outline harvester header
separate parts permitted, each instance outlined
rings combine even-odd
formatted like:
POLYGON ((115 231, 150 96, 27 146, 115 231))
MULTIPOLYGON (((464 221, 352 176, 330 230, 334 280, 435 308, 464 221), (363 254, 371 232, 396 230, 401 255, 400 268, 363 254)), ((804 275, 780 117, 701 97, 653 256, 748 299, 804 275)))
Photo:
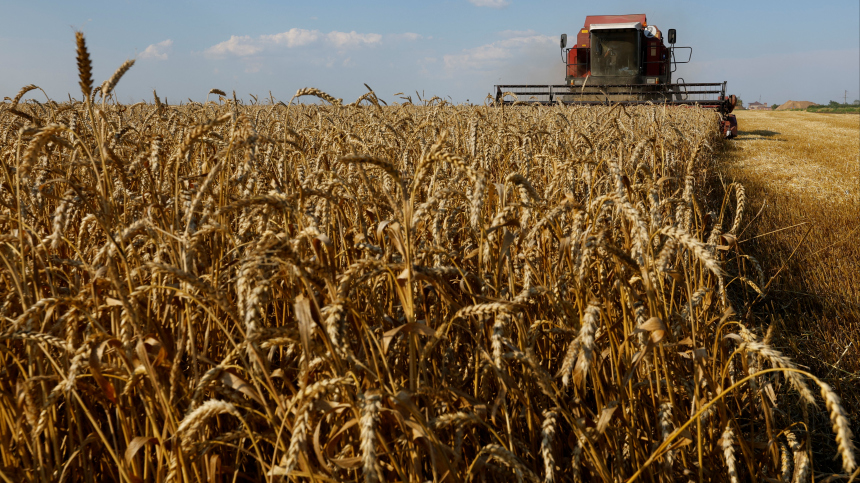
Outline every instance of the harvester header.
POLYGON ((587 15, 583 27, 575 34, 575 43, 568 47, 568 34, 562 34, 560 41, 562 59, 566 66, 565 85, 495 85, 495 98, 498 103, 511 103, 522 101, 527 103, 552 104, 560 102, 566 104, 644 104, 695 105, 716 110, 721 114, 721 130, 729 139, 737 134, 737 121, 731 113, 736 103, 736 96, 726 94, 726 83, 687 83, 680 77, 673 83, 672 75, 678 64, 689 63, 692 56, 692 47, 676 46, 676 29, 670 29, 664 34, 656 25, 649 25, 645 14, 626 15, 587 15))

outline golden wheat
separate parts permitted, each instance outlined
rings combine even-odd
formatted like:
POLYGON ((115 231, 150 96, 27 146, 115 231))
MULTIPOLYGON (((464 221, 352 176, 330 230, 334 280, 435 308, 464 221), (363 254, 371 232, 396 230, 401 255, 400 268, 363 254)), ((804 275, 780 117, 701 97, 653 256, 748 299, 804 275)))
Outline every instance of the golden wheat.
MULTIPOLYGON (((676 480, 691 472, 715 481, 733 466, 738 480, 778 478, 787 471, 778 453, 780 430, 798 425, 771 406, 795 398, 790 389, 815 402, 804 373, 732 315, 736 294, 727 292, 723 280, 750 276, 742 267, 725 263, 734 248, 720 244, 723 223, 736 231, 744 204, 743 188, 735 188, 736 206, 707 196, 719 140, 713 111, 664 107, 456 106, 436 98, 383 106, 374 93, 350 105, 314 88, 298 91, 330 104, 244 104, 238 101, 177 106, 164 104, 115 105, 108 81, 98 110, 93 107, 89 57, 81 35, 77 36, 83 103, 37 105, 28 101, 0 111, 0 228, 9 235, 0 238, 0 359, 0 473, 10 480, 204 480, 242 477, 361 481, 507 481, 676 480), (774 370, 786 374, 790 385, 769 377, 774 370)), ((813 377, 820 385, 845 470, 856 464, 846 413, 832 388, 813 377)), ((796 473, 810 470, 798 443, 789 439, 796 473)))

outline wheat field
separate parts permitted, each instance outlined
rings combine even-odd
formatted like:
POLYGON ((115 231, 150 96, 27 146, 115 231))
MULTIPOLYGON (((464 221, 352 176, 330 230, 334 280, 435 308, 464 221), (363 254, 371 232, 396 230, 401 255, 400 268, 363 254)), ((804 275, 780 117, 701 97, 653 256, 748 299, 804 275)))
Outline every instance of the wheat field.
POLYGON ((0 477, 5 481, 688 481, 809 481, 813 466, 808 424, 811 413, 830 419, 835 452, 845 475, 857 467, 848 417, 836 391, 815 375, 800 369, 772 345, 775 326, 743 324, 736 304, 765 284, 759 262, 736 249, 740 226, 750 217, 742 184, 726 185, 725 196, 714 196, 717 153, 721 148, 715 112, 685 108, 453 105, 437 98, 387 105, 372 90, 349 105, 314 88, 301 89, 291 101, 246 104, 214 88, 204 104, 115 103, 111 92, 131 63, 95 89, 85 40, 77 35, 81 102, 36 101, 37 87, 28 85, 0 109, 0 258, 0 477))

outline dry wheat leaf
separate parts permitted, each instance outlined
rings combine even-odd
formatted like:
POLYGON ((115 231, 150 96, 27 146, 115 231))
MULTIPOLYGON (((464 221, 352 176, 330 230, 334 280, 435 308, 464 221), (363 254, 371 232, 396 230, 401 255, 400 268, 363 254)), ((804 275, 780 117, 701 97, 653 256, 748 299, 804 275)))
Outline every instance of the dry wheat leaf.
POLYGON ((121 306, 123 305, 122 301, 107 296, 105 300, 107 305, 112 306, 121 306))
POLYGON ((612 419, 613 414, 618 407, 618 401, 610 401, 601 411, 598 420, 596 424, 596 430, 598 434, 603 434, 604 430, 605 431, 612 419))
POLYGON ((127 448, 125 452, 125 459, 129 464, 139 450, 146 445, 151 444, 159 444, 158 438, 153 437, 137 436, 132 439, 127 448))
POLYGON ((390 344, 395 336, 400 332, 409 333, 416 333, 436 337, 436 331, 426 325, 427 324, 416 322, 410 322, 385 332, 383 335, 383 352, 387 353, 390 344))
POLYGON ((219 379, 224 386, 228 387, 241 392, 248 397, 262 405, 266 404, 257 392, 255 388, 242 378, 236 374, 234 369, 227 369, 229 370, 223 371, 219 379))
POLYGON ((310 309, 310 301, 300 294, 296 299, 294 306, 295 311, 298 322, 300 337, 303 349, 307 354, 311 354, 311 341, 310 343, 312 329, 315 325, 310 309))
POLYGON ((104 351, 109 341, 104 341, 99 346, 97 350, 91 351, 89 360, 92 374, 97 383, 102 390, 105 397, 113 403, 118 405, 115 389, 112 383, 103 376, 101 370, 101 359, 104 353, 104 351))

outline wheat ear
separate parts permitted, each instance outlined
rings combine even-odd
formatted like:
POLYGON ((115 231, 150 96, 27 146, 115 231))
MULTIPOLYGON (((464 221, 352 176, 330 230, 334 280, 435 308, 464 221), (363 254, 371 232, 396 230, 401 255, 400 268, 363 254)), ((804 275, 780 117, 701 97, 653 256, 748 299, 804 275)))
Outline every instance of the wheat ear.
POLYGON ((552 450, 552 446, 556 431, 556 424, 557 412, 550 410, 544 411, 544 419, 542 427, 541 453, 543 458, 545 470, 545 482, 550 483, 555 480, 554 473, 555 463, 552 450))
POLYGON ((223 401, 213 399, 205 402, 185 417, 182 421, 177 429, 176 434, 181 438, 181 446, 184 451, 189 451, 195 437, 202 428, 203 424, 210 418, 219 414, 230 414, 237 417, 241 416, 233 404, 223 401))
POLYGON ((738 483, 738 479, 736 467, 736 461, 734 451, 734 432, 730 422, 726 424, 725 429, 722 434, 721 442, 721 446, 723 450, 723 454, 727 468, 731 483, 738 483))
POLYGON ((587 377, 588 373, 593 357, 594 346, 595 342, 594 337, 600 318, 600 308, 596 305, 590 304, 587 308, 583 317, 580 332, 578 337, 580 341, 581 349, 574 371, 574 384, 579 385, 580 381, 584 381, 587 377))
POLYGON ((93 89, 92 66, 89 54, 87 48, 84 35, 81 31, 75 32, 77 51, 77 62, 79 74, 79 82, 84 98, 90 98, 93 89))
POLYGON ((821 394, 825 401, 830 417, 838 446, 838 449, 842 459, 843 468, 847 474, 851 474, 857 466, 854 452, 853 435, 848 419, 839 397, 833 390, 830 385, 820 380, 816 380, 821 389, 821 394))
POLYGON ((135 60, 131 59, 125 61, 103 85, 102 88, 102 96, 103 98, 112 92, 118 82, 121 78, 134 64, 135 60))
POLYGON ((28 92, 35 89, 38 89, 38 86, 34 85, 33 83, 22 88, 16 95, 12 101, 10 109, 15 109, 18 103, 23 96, 28 92))
POLYGON ((379 411, 381 406, 379 394, 373 394, 364 396, 364 403, 361 409, 360 430, 360 446, 362 454, 362 460, 364 477, 365 483, 371 483, 379 481, 379 475, 377 470, 376 437, 376 427, 379 417, 379 411))

